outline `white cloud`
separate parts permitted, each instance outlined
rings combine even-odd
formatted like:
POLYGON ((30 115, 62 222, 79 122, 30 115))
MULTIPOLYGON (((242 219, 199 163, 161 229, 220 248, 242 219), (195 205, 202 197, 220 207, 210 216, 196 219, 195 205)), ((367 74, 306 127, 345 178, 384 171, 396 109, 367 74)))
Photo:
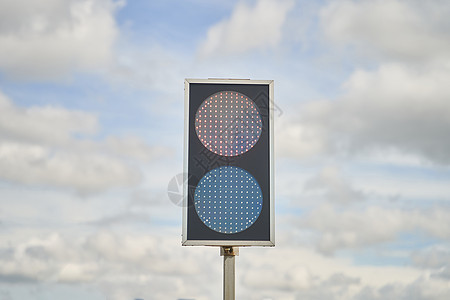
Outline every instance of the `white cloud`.
POLYGON ((73 70, 91 70, 108 63, 112 54, 112 48, 118 34, 118 31, 113 14, 119 5, 111 0, 94 1, 90 0, 79 0, 61 1, 55 0, 33 1, 20 0, 18 1, 4 1, 0 3, 0 70, 9 76, 18 78, 33 79, 57 79, 66 75, 73 70))
POLYGON ((140 173, 119 159, 99 153, 79 152, 67 150, 60 150, 49 147, 36 144, 8 142, 4 142, 0 147, 0 162, 1 178, 28 184, 41 184, 59 187, 70 187, 80 191, 86 192, 106 189, 110 187, 134 184, 138 183, 140 179, 140 173))
POLYGON ((164 48, 160 46, 155 42, 138 46, 127 40, 125 34, 120 41, 120 46, 117 51, 117 55, 116 59, 106 74, 105 74, 110 81, 110 84, 114 86, 127 86, 133 89, 139 90, 141 89, 161 92, 169 99, 163 99, 159 102, 176 99, 180 96, 176 88, 179 84, 179 80, 185 76, 187 71, 183 69, 184 67, 183 60, 186 59, 182 53, 178 52, 173 48, 164 48))
POLYGON ((398 59, 405 59, 410 62, 425 61, 434 61, 444 58, 449 60, 450 42, 448 38, 450 31, 450 22, 447 16, 450 11, 450 4, 444 1, 403 1, 399 0, 355 1, 344 0, 346 1, 333 1, 323 8, 320 15, 321 24, 326 37, 333 42, 355 46, 367 54, 376 54, 378 50, 383 54, 398 59))
POLYGON ((2 113, 2 117, 0 120, 0 133, 6 137, 13 137, 18 140, 41 142, 50 143, 56 145, 60 145, 68 143, 72 134, 94 134, 98 129, 97 119, 94 115, 80 111, 70 111, 64 108, 49 106, 42 107, 34 106, 27 108, 15 106, 5 95, 0 92, 0 109, 2 113))
POLYGON ((206 56, 210 55, 237 54, 248 52, 257 49, 263 49, 276 46, 281 41, 282 35, 282 29, 285 22, 287 13, 293 5, 293 1, 258 0, 254 7, 249 6, 243 2, 238 3, 230 18, 219 22, 209 29, 206 41, 201 45, 200 54, 206 56))
POLYGON ((0 111, 2 115, 0 122, 0 135, 2 139, 0 146, 0 177, 5 180, 29 184, 39 184, 60 187, 69 187, 81 192, 88 192, 102 190, 117 186, 130 185, 138 183, 141 177, 141 171, 131 162, 147 162, 156 156, 163 155, 165 150, 150 147, 138 138, 132 137, 119 138, 111 137, 101 141, 73 137, 77 134, 89 136, 94 134, 98 129, 97 119, 94 115, 80 111, 73 111, 58 107, 45 106, 24 108, 16 106, 4 95, 0 93, 0 111))

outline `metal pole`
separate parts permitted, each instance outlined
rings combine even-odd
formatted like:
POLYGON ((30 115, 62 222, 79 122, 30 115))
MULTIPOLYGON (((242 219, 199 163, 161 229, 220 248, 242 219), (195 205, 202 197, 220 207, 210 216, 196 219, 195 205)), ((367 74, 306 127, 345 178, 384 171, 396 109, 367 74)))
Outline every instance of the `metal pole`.
POLYGON ((221 247, 220 256, 224 256, 223 273, 223 300, 235 300, 235 256, 239 254, 239 247, 221 247))

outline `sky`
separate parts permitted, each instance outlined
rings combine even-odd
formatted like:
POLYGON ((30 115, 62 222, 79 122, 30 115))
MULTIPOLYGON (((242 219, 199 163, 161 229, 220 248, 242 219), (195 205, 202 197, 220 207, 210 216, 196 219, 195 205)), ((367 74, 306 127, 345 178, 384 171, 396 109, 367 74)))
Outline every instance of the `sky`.
POLYGON ((181 207, 168 196, 168 182, 183 172, 184 78, 244 78, 274 81, 276 247, 242 247, 236 261, 236 295, 238 299, 261 300, 277 299, 352 300, 444 300, 450 297, 450 18, 450 2, 442 0, 357 0, 325 1, 289 0, 156 0, 0 0, 0 300, 35 299, 97 300, 220 299, 222 295, 222 258, 217 247, 181 247, 181 207))

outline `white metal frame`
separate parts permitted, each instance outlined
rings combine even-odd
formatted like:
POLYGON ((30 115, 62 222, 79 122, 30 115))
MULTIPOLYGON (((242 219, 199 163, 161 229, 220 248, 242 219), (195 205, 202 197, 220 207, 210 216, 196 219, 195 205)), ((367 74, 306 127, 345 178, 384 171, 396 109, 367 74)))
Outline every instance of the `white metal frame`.
POLYGON ((184 153, 183 162, 184 166, 183 190, 182 242, 182 246, 275 246, 275 208, 274 202, 275 198, 274 183, 274 111, 274 84, 273 80, 261 80, 239 79, 185 79, 185 104, 184 141, 184 153), (188 165, 189 137, 188 133, 189 129, 189 89, 191 83, 227 84, 264 84, 269 86, 269 137, 270 147, 269 151, 270 193, 270 241, 241 241, 237 240, 233 241, 201 240, 187 240, 187 223, 188 201, 188 165))

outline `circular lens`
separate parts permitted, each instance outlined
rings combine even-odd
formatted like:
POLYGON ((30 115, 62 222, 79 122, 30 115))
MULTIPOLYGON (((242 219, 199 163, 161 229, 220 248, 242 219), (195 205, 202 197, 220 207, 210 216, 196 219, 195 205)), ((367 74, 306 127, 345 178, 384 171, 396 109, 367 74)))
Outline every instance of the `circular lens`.
POLYGON ((212 95, 203 101, 196 113, 195 122, 195 129, 198 137, 203 145, 211 151, 219 155, 226 156, 236 156, 244 153, 250 150, 256 143, 261 135, 262 127, 262 122, 260 114, 254 102, 246 96, 240 93, 232 91, 222 91, 212 95))
POLYGON ((263 199, 261 189, 255 178, 249 173, 241 168, 229 166, 224 166, 212 170, 205 175, 200 181, 195 191, 194 200, 194 205, 198 215, 205 225, 215 231, 228 234, 241 232, 251 226, 257 219, 261 213, 263 199))

